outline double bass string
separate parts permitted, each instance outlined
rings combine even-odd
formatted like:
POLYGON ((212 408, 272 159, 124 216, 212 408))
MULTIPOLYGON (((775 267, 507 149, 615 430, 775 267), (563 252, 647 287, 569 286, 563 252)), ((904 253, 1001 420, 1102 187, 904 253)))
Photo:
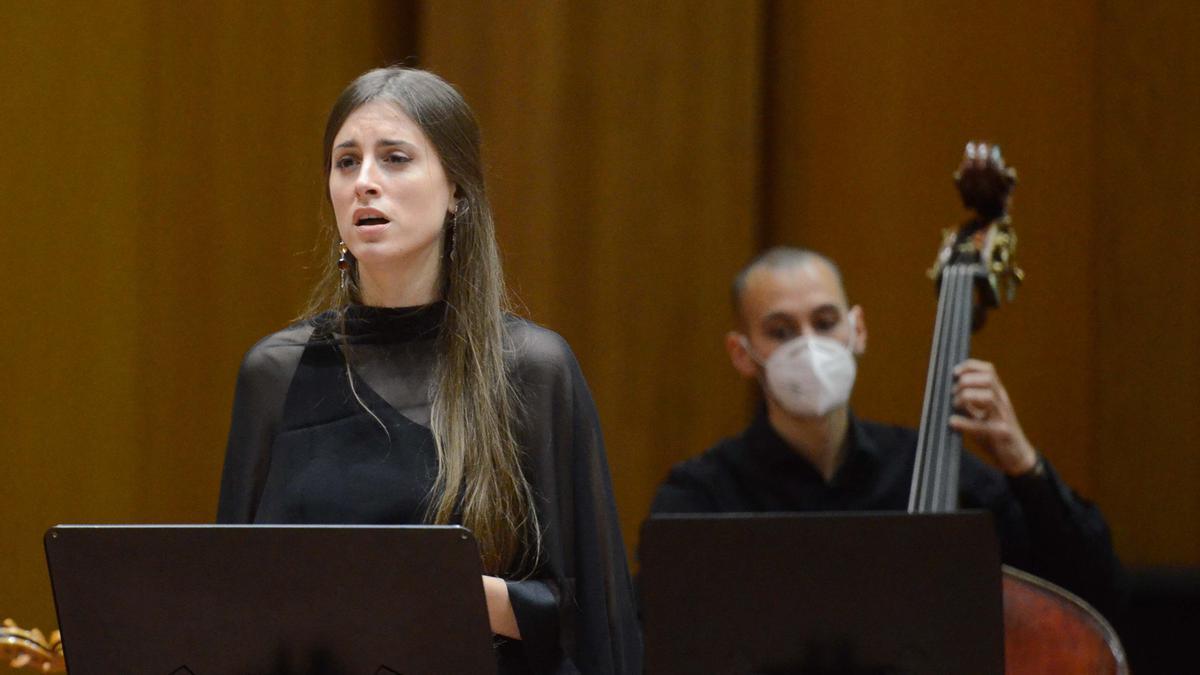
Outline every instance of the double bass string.
POLYGON ((941 498, 942 467, 944 463, 945 435, 944 412, 946 405, 946 365, 948 354, 954 339, 958 274, 956 265, 948 265, 943 272, 943 286, 946 295, 942 299, 946 304, 946 311, 943 317, 945 323, 942 327, 934 369, 935 402, 931 417, 932 431, 929 465, 926 474, 926 481, 923 511, 928 512, 938 511, 941 498))
POLYGON ((943 344, 948 304, 947 297, 950 293, 948 273, 949 267, 943 268, 942 283, 939 289, 939 296, 924 399, 916 453, 914 461, 914 475, 916 479, 912 484, 908 509, 911 514, 928 511, 927 496, 927 487, 930 482, 930 450, 937 446, 930 443, 930 433, 936 433, 937 426, 934 419, 940 397, 938 391, 938 365, 943 344))
POLYGON ((956 309, 955 299, 957 274, 955 266, 948 266, 944 273, 943 285, 947 288, 947 308, 942 341, 939 345, 938 360, 935 367, 936 379, 935 383, 936 403, 931 420, 933 427, 930 467, 928 473, 928 479, 925 512, 937 511, 940 498, 941 469, 944 463, 945 437, 945 426, 943 422, 943 412, 946 406, 945 377, 945 366, 953 337, 956 309))
POLYGON ((937 406, 934 412, 935 435, 934 450, 936 458, 931 464, 932 479, 928 501, 928 511, 939 512, 951 510, 949 491, 952 476, 948 474, 949 457, 955 451, 948 427, 948 419, 951 406, 952 372, 961 331, 963 274, 961 265, 956 264, 949 267, 944 283, 949 290, 946 299, 948 306, 947 323, 937 365, 937 406))
POLYGON ((957 477, 961 439, 947 424, 952 411, 953 367, 966 358, 969 345, 971 306, 971 292, 974 275, 973 265, 955 264, 944 267, 922 417, 923 423, 919 432, 914 474, 920 478, 913 485, 910 495, 909 513, 951 511, 956 507, 957 477))
POLYGON ((960 278, 958 282, 955 301, 958 311, 955 321, 953 333, 954 338, 950 357, 947 362, 948 372, 944 380, 946 391, 946 402, 943 409, 946 417, 943 423, 943 432, 946 436, 946 457, 943 465, 946 473, 942 503, 945 511, 954 511, 957 507, 957 490, 962 447, 962 441, 960 433, 949 428, 949 417, 953 412, 953 368, 968 357, 973 306, 973 293, 976 264, 959 265, 960 278))

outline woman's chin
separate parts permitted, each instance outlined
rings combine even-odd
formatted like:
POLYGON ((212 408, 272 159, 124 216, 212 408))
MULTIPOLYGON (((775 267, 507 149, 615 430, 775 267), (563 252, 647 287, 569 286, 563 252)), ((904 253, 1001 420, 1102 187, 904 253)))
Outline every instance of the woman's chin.
POLYGON ((440 261, 440 241, 435 240, 419 246, 404 245, 400 242, 358 242, 351 249, 361 273, 389 276, 415 268, 421 269, 430 268, 436 271, 440 261))

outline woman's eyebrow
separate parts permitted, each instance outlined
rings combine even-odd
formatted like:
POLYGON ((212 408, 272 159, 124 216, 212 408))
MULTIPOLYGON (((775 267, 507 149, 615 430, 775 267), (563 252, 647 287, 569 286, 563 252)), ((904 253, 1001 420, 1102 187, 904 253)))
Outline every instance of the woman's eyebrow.
POLYGON ((413 149, 417 149, 413 143, 404 140, 384 139, 380 139, 376 144, 377 147, 381 147, 402 146, 413 149))
MULTIPOLYGON (((376 142, 376 147, 404 147, 415 150, 417 146, 409 141, 393 139, 381 139, 376 142)), ((358 148, 358 143, 355 139, 350 139, 338 144, 334 146, 334 150, 341 149, 358 148)))

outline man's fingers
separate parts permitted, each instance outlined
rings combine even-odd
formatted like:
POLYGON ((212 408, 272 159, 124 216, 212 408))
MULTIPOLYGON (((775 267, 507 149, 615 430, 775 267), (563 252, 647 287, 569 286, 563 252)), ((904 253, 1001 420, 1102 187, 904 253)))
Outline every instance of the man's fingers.
POLYGON ((974 371, 970 372, 966 372, 958 377, 955 382, 955 390, 970 387, 985 387, 989 388, 994 386, 996 382, 995 378, 992 374, 974 371))
POLYGON ((977 420, 969 418, 965 416, 956 414, 949 417, 949 426, 953 429, 965 435, 970 435, 975 436, 988 433, 990 430, 989 423, 984 420, 977 420))
POLYGON ((953 408, 969 411, 974 418, 981 419, 987 417, 997 410, 999 398, 994 391, 987 389, 968 389, 955 394, 953 401, 953 408))
POLYGON ((999 399, 997 392, 992 389, 986 388, 967 388, 956 393, 954 398, 955 402, 977 403, 985 405, 994 406, 999 399))
POLYGON ((967 359, 956 366, 953 371, 955 376, 960 377, 967 373, 986 373, 995 374, 995 370, 994 365, 989 362, 977 359, 967 359))
POLYGON ((963 434, 971 436, 982 443, 990 452, 993 447, 1002 447, 1011 442, 1013 438, 1013 428, 1002 420, 992 419, 976 419, 956 414, 949 417, 949 427, 963 434))

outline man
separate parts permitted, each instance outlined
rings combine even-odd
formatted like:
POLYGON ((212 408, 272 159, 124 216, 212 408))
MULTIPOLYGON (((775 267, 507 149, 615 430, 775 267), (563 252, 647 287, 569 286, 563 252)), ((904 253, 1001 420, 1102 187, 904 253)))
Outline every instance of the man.
MULTIPOLYGON (((856 370, 855 357, 866 350, 868 331, 862 307, 848 306, 838 270, 832 261, 811 251, 777 247, 758 257, 739 273, 733 285, 734 309, 739 325, 724 341, 733 365, 744 377, 757 379, 763 386, 765 404, 743 434, 723 440, 704 454, 675 466, 659 489, 650 511, 657 513, 695 513, 789 511, 906 510, 918 437, 915 431, 857 419, 847 405, 856 370)), ((986 508, 995 515, 1003 560, 1072 590, 1106 613, 1117 608, 1120 570, 1103 517, 1096 508, 1073 493, 1026 438, 1004 388, 991 363, 969 359, 955 368, 954 406, 960 413, 951 417, 950 426, 977 442, 996 464, 994 469, 968 452, 962 458, 959 501, 963 508, 986 508)))

